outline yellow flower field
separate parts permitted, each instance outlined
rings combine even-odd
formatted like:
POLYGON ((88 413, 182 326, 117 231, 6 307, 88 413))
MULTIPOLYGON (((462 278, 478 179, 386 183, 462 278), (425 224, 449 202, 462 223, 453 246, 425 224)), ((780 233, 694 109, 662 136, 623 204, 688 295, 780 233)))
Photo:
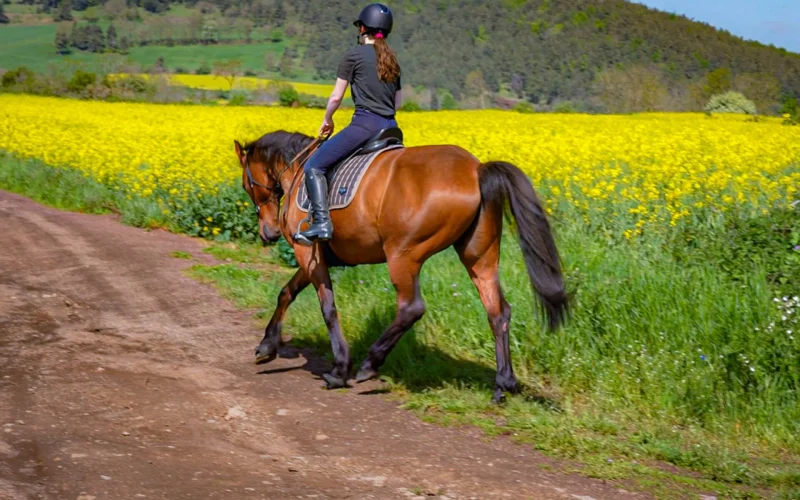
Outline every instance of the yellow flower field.
MULTIPOLYGON (((207 90, 231 90, 230 84, 225 78, 214 75, 171 74, 166 76, 169 80, 170 84, 175 85, 207 90)), ((284 82, 291 85, 300 93, 308 94, 328 98, 333 90, 333 84, 321 84, 297 82, 284 82)), ((273 82, 272 80, 264 79, 253 77, 236 77, 233 83, 233 89, 253 90, 261 88, 265 88, 273 82)), ((350 98, 350 89, 349 85, 345 95, 350 98)), ((142 77, 148 78, 150 76, 143 74, 142 77)), ((274 83, 285 83, 278 81, 274 81, 274 83)))
MULTIPOLYGON (((800 182, 800 127, 782 126, 777 118, 751 122, 742 117, 693 114, 649 114, 626 116, 527 114, 498 111, 457 111, 428 113, 400 113, 397 118, 405 133, 407 146, 430 144, 458 144, 484 160, 507 160, 519 166, 531 176, 537 188, 548 188, 548 203, 568 202, 584 209, 597 205, 609 216, 632 213, 637 222, 626 235, 630 236, 647 223, 674 223, 701 208, 747 203, 759 207, 797 199, 800 182)), ((278 128, 315 134, 323 115, 323 110, 246 107, 213 107, 91 102, 19 95, 0 95, 0 148, 22 156, 40 158, 50 165, 75 167, 104 182, 114 183, 134 196, 152 196, 157 190, 179 199, 197 187, 212 196, 216 185, 241 176, 233 150, 233 139, 251 140, 278 128)), ((350 111, 341 109, 336 116, 337 130, 348 124, 350 111)))

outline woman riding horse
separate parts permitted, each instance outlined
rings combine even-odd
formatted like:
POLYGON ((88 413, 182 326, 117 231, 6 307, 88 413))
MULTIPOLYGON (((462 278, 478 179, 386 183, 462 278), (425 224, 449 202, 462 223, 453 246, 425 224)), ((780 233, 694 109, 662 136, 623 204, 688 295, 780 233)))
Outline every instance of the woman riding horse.
POLYGON ((399 66, 395 55, 386 42, 386 38, 392 30, 393 14, 384 4, 375 3, 364 7, 354 24, 359 28, 359 45, 348 51, 339 64, 335 87, 329 99, 325 116, 319 131, 319 136, 329 136, 334 130, 333 115, 340 105, 348 84, 352 86, 352 95, 356 109, 351 122, 344 130, 326 142, 309 158, 304 167, 305 181, 310 202, 312 222, 309 228, 294 236, 294 240, 309 247, 314 240, 330 240, 333 236, 333 227, 329 215, 326 170, 345 158, 382 129, 396 127, 395 109, 400 100, 401 83, 399 66))
POLYGON ((235 150, 242 168, 242 184, 257 209, 259 234, 266 243, 282 237, 292 245, 300 268, 280 292, 276 308, 255 354, 258 364, 275 360, 282 342, 281 330, 286 312, 297 296, 310 284, 316 291, 334 355, 334 368, 323 376, 329 388, 346 387, 353 367, 348 344, 341 331, 329 266, 385 263, 398 300, 395 319, 372 346, 355 377, 358 383, 374 378, 405 332, 424 315, 426 307, 420 291, 420 269, 430 257, 453 246, 477 289, 495 338, 497 369, 494 400, 502 400, 505 392, 515 392, 519 387, 512 368, 509 340, 511 308, 501 289, 498 271, 504 211, 513 216, 530 282, 553 330, 564 320, 569 303, 563 279, 560 260, 546 214, 528 177, 517 166, 501 161, 482 162, 463 148, 451 145, 431 145, 397 148, 379 153, 364 173, 349 205, 328 213, 324 171, 381 129, 395 124, 392 118, 400 86, 399 69, 384 40, 391 28, 391 13, 384 6, 372 4, 363 10, 357 22, 364 45, 349 52, 340 69, 339 78, 318 138, 284 131, 273 131, 244 146, 235 140, 235 150), (306 217, 296 202, 302 177, 301 158, 334 128, 331 117, 340 102, 348 81, 352 84, 357 110, 352 124, 321 147, 305 164, 306 183, 311 200, 314 223, 306 233, 292 233, 306 217), (336 238, 332 237, 332 221, 336 223, 336 238), (307 247, 303 239, 314 242, 307 247))

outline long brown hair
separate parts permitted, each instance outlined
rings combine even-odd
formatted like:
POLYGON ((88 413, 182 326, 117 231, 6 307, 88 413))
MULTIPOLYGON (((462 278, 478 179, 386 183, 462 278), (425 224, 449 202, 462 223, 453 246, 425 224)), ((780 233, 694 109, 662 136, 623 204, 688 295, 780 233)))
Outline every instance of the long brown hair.
POLYGON ((394 52, 388 44, 383 33, 378 36, 372 35, 374 38, 374 46, 377 58, 377 69, 380 80, 389 83, 396 81, 400 75, 400 67, 394 52))

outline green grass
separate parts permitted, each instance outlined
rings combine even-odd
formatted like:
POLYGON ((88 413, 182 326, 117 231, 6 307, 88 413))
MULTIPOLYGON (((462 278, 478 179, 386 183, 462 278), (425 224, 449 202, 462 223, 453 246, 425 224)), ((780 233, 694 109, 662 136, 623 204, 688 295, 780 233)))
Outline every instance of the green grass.
MULTIPOLYGON (((271 78, 279 76, 265 71, 265 54, 273 53, 276 63, 291 39, 278 43, 264 42, 244 44, 158 46, 131 47, 129 54, 122 56, 115 54, 94 54, 75 50, 71 54, 64 56, 55 53, 54 41, 56 30, 56 23, 36 25, 11 25, 0 28, 0 68, 13 69, 23 65, 36 72, 45 72, 52 65, 80 64, 89 69, 111 68, 123 62, 137 65, 145 69, 151 67, 159 57, 164 57, 167 66, 171 71, 179 67, 192 73, 205 63, 211 66, 216 61, 235 59, 241 60, 243 70, 250 70, 271 78)), ((295 81, 313 82, 313 75, 308 71, 297 67, 295 81)), ((103 21, 99 23, 105 30, 109 21, 103 21)))
MULTIPOLYGON (((695 221, 691 248, 681 232, 673 240, 656 238, 636 243, 614 241, 567 210, 553 219, 570 289, 576 291, 574 314, 565 328, 555 333, 546 332, 537 313, 516 242, 508 233, 503 245, 501 280, 513 309, 511 332, 512 357, 525 391, 502 406, 489 405, 494 377, 494 344, 480 300, 452 249, 432 258, 422 271, 422 290, 429 312, 402 340, 381 371, 395 398, 423 419, 443 425, 475 425, 491 436, 502 434, 561 460, 553 467, 618 482, 623 487, 649 490, 659 498, 685 498, 701 492, 724 498, 799 498, 800 490, 800 406, 798 402, 800 345, 783 331, 767 327, 782 316, 773 300, 778 286, 797 289, 797 279, 769 284, 775 272, 765 251, 743 246, 755 230, 768 235, 771 225, 797 224, 797 212, 774 210, 769 216, 719 224, 695 221), (734 248, 730 258, 718 258, 723 248, 734 248)), ((205 216, 200 210, 186 214, 186 222, 164 220, 157 205, 128 198, 77 173, 0 154, 0 186, 63 209, 120 213, 127 223, 144 226, 160 225, 176 229, 191 227, 195 218, 205 216)), ((192 275, 215 285, 240 307, 250 309, 263 323, 271 315, 278 292, 295 270, 280 264, 286 256, 281 246, 219 243, 205 250, 226 263, 216 266, 194 265, 192 275)), ((333 270, 333 280, 341 324, 358 367, 370 345, 393 319, 396 299, 384 265, 333 270)), ((329 340, 314 292, 308 288, 290 309, 283 326, 295 343, 310 347, 330 360, 329 340)), ((233 204, 237 194, 229 193, 219 202, 233 204)))
MULTIPOLYGON (((504 245, 502 281, 513 306, 512 351, 518 374, 528 389, 499 407, 489 404, 494 374, 494 345, 479 298, 451 250, 432 258, 422 272, 422 292, 429 306, 425 317, 400 343, 381 372, 404 406, 429 421, 449 425, 475 424, 491 435, 506 434, 549 455, 573 460, 577 471, 592 477, 632 482, 667 499, 698 491, 736 499, 798 493, 800 477, 796 395, 780 404, 777 394, 737 394, 737 389, 719 387, 721 366, 700 360, 701 353, 710 358, 732 349, 755 354, 764 341, 752 329, 769 321, 771 293, 757 272, 745 287, 703 262, 685 269, 664 256, 643 255, 637 247, 611 249, 578 229, 561 226, 559 245, 568 262, 570 283, 580 285, 575 314, 566 329, 553 335, 543 331, 536 316, 515 242, 509 237, 504 245)), ((394 317, 394 293, 383 265, 334 270, 334 287, 342 328, 350 342, 357 367, 370 345, 394 317)), ((293 272, 259 266, 246 250, 242 259, 228 249, 230 263, 218 266, 194 266, 195 277, 216 284, 223 294, 267 321, 280 288, 293 272)), ((313 290, 305 290, 291 308, 284 326, 297 344, 313 347, 330 360, 328 337, 313 290)))
POLYGON ((75 170, 64 168, 57 169, 34 160, 22 160, 0 150, 0 188, 26 196, 40 203, 60 209, 98 214, 114 213, 120 215, 122 223, 144 228, 171 227, 170 221, 165 219, 161 208, 154 202, 141 199, 129 199, 124 195, 90 178, 75 170))

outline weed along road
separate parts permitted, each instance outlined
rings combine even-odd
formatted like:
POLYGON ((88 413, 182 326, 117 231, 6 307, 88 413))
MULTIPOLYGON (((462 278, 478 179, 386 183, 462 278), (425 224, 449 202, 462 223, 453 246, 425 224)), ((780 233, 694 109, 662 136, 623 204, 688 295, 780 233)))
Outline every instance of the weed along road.
POLYGON ((505 438, 487 439, 477 429, 440 427, 423 423, 380 392, 378 382, 343 391, 325 391, 311 367, 320 363, 300 354, 293 359, 280 359, 266 368, 252 364, 252 351, 263 332, 247 312, 239 311, 210 288, 187 277, 183 271, 198 261, 212 262, 199 241, 161 231, 148 232, 119 224, 114 218, 63 212, 44 207, 24 198, 0 190, 0 426, 0 499, 35 499, 82 500, 158 498, 274 499, 287 498, 439 498, 590 499, 647 498, 606 483, 556 471, 561 465, 505 438), (174 252, 190 253, 194 260, 172 258, 174 252))

